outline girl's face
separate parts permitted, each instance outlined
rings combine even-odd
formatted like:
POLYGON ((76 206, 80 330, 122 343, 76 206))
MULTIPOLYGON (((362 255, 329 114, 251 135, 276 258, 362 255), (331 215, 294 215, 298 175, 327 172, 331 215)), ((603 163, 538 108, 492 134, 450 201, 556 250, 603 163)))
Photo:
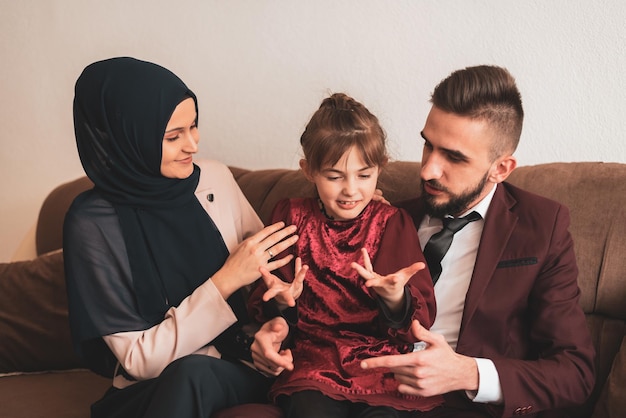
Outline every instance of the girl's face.
POLYGON ((180 103, 174 111, 167 125, 163 139, 162 146, 161 174, 165 177, 183 179, 189 177, 193 172, 193 155, 198 151, 199 133, 196 124, 197 117, 194 100, 191 98, 187 98, 180 103))
POLYGON ((362 157, 360 151, 354 147, 347 150, 334 166, 323 166, 319 172, 313 173, 309 172, 306 160, 301 160, 300 165, 307 177, 315 184, 319 196, 324 205, 327 214, 337 220, 346 220, 356 218, 372 199, 375 191, 380 170, 379 166, 367 166, 362 157))

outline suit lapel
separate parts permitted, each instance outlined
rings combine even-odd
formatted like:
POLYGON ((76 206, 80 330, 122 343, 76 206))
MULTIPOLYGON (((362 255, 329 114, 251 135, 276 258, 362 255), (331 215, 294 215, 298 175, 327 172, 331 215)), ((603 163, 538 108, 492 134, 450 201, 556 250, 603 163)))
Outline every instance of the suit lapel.
POLYGON ((472 317, 480 303, 483 294, 496 269, 499 260, 500 260, 518 219, 517 215, 510 210, 516 204, 516 200, 510 195, 502 184, 498 184, 495 194, 489 207, 478 250, 476 261, 469 288, 466 296, 463 316, 459 336, 459 346, 462 342, 463 332, 467 324, 471 321, 472 317))

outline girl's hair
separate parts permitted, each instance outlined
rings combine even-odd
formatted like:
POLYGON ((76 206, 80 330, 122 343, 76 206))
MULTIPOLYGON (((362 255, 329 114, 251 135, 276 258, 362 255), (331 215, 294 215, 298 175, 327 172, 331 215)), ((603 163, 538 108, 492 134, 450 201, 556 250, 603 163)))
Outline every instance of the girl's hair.
POLYGON ((346 94, 336 93, 323 100, 319 108, 314 114, 305 129, 300 140, 305 158, 312 173, 318 172, 327 165, 334 166, 345 153, 354 146, 359 150, 364 161, 369 166, 384 166, 388 160, 386 145, 386 135, 377 118, 364 106, 346 94))

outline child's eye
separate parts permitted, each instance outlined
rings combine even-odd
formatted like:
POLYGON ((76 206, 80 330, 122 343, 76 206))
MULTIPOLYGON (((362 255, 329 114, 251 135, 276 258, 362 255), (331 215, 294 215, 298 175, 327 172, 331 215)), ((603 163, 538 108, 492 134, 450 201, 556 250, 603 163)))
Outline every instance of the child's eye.
POLYGON ((331 181, 335 181, 340 179, 342 177, 336 176, 326 176, 327 180, 331 181))
POLYGON ((360 177, 359 178, 363 179, 367 179, 371 178, 371 174, 362 174, 358 176, 360 177))

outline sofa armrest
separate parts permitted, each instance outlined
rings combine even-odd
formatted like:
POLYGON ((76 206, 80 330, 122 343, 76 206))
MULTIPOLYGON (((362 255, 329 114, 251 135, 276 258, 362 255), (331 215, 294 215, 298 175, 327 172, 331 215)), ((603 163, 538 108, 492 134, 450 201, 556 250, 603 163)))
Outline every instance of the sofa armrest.
POLYGON ((609 375, 603 389, 599 400, 596 405, 593 416, 594 418, 615 417, 622 417, 626 408, 626 337, 624 337, 619 351, 615 358, 609 375))
POLYGON ((66 212, 76 196, 82 192, 93 187, 93 183, 86 177, 82 177, 73 181, 60 185, 51 192, 44 201, 41 208, 37 222, 36 241, 37 254, 40 255, 62 248, 62 234, 63 224, 66 212))

